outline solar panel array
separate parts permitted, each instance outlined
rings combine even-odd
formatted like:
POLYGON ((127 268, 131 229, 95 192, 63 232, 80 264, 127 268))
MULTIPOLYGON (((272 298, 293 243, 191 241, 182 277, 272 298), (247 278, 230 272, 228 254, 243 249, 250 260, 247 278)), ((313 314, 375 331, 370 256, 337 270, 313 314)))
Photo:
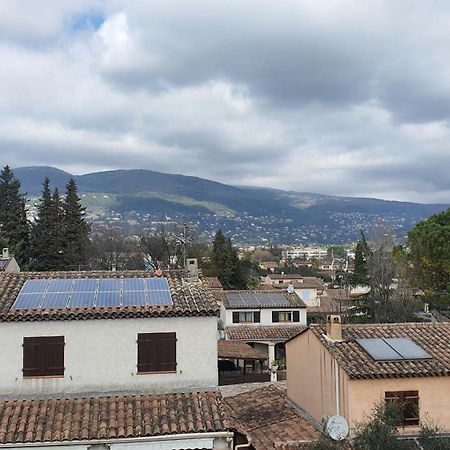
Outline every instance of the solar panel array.
POLYGON ((419 346, 411 340, 407 338, 385 338, 381 339, 377 338, 372 338, 370 339, 357 339, 358 344, 375 360, 380 361, 397 361, 423 359, 431 359, 432 357, 419 346))
POLYGON ((171 305, 173 304, 168 282, 166 278, 125 278, 95 279, 46 279, 26 280, 12 308, 17 309, 45 309, 82 308, 105 307, 171 305))
POLYGON ((6 265, 8 261, 9 260, 1 260, 0 258, 0 269, 3 269, 6 265))
POLYGON ((290 304, 286 297, 282 294, 278 293, 261 293, 246 292, 244 293, 234 293, 226 294, 226 298, 231 306, 247 306, 251 307, 270 306, 289 306, 290 304))

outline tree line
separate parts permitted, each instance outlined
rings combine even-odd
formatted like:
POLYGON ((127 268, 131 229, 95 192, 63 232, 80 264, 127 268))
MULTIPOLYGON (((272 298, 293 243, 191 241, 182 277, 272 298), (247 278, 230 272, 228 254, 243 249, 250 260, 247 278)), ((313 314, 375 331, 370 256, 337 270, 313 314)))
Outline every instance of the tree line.
POLYGON ((36 219, 31 222, 27 219, 26 200, 26 194, 21 193, 21 183, 15 177, 9 166, 5 166, 0 174, 0 245, 10 248, 16 259, 23 270, 77 270, 86 266, 88 261, 90 241, 89 237, 90 227, 85 217, 86 213, 78 193, 75 181, 71 178, 66 186, 65 195, 62 196, 56 187, 52 192, 50 188, 50 181, 47 177, 43 183, 42 195, 38 202, 36 219))

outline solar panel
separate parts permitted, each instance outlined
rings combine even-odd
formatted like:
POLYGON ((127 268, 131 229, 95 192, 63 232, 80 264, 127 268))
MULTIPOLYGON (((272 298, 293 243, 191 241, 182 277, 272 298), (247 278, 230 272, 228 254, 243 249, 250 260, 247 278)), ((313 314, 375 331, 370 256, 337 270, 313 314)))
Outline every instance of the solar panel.
POLYGON ((45 294, 41 307, 42 308, 65 308, 68 302, 69 298, 69 292, 53 292, 45 294))
POLYGON ((0 269, 2 269, 6 266, 7 260, 0 260, 0 269))
POLYGON ((169 286, 168 282, 166 278, 147 278, 146 281, 147 285, 147 289, 150 291, 157 290, 162 290, 169 291, 169 286))
POLYGON ((382 339, 357 339, 358 344, 374 359, 378 361, 401 360, 404 358, 399 354, 382 339))
POLYGON ((107 292, 120 291, 121 289, 121 280, 116 278, 114 279, 100 279, 99 282, 99 292, 107 292))
POLYGON ((158 291, 154 290, 149 292, 148 293, 148 301, 149 305, 172 305, 172 300, 171 295, 169 291, 158 291))
POLYGON ((411 340, 407 338, 385 338, 384 341, 389 345, 406 360, 423 359, 429 359, 432 357, 420 347, 411 340))
POLYGON ((47 292, 70 292, 71 289, 73 284, 73 280, 71 279, 52 279, 49 284, 48 287, 47 292))
POLYGON ((95 302, 95 306, 100 307, 116 307, 120 306, 121 302, 121 299, 120 292, 98 292, 96 298, 95 302))
POLYGON ((49 280, 45 279, 40 279, 36 280, 26 280, 20 292, 24 294, 27 293, 43 293, 45 290, 49 282, 49 280))
POLYGON ((243 301, 240 295, 238 294, 226 294, 226 297, 231 306, 236 306, 240 305, 241 306, 243 305, 243 301))
POLYGON ((378 361, 396 361, 422 359, 428 359, 432 358, 429 354, 411 340, 407 338, 383 338, 385 339, 376 338, 374 339, 357 339, 358 344, 374 359, 378 361))
POLYGON ((98 283, 98 279, 76 279, 74 282, 73 292, 91 292, 96 291, 98 283))
POLYGON ((145 306, 146 304, 146 295, 145 291, 124 291, 123 294, 123 305, 126 306, 145 306))
POLYGON ((14 304, 12 308, 15 309, 35 309, 39 307, 43 295, 42 293, 36 294, 28 294, 20 293, 16 299, 14 304))
POLYGON ((93 307, 94 299, 95 292, 73 292, 71 295, 70 301, 68 307, 71 308, 84 308, 93 307))
POLYGON ((123 290, 126 291, 144 291, 146 288, 145 281, 144 279, 132 278, 126 278, 124 279, 123 280, 123 290))

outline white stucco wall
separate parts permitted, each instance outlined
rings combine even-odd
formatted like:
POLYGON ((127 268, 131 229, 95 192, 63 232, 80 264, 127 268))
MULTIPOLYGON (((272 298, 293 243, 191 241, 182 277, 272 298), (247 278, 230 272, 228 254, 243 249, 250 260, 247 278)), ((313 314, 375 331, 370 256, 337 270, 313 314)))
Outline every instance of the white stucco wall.
POLYGON ((120 319, 11 323, 0 323, 1 360, 0 369, 0 395, 15 394, 103 392, 114 391, 142 390, 148 393, 196 388, 201 389, 215 388, 218 384, 217 353, 217 317, 182 318, 120 319), (63 378, 23 378, 22 373, 23 358, 22 345, 24 336, 51 336, 61 335, 65 336, 65 374, 63 378), (177 374, 163 373, 159 374, 137 375, 137 334, 151 332, 177 332, 177 374))
POLYGON ((317 294, 317 289, 313 288, 297 288, 296 287, 295 292, 304 302, 307 306, 311 307, 316 306, 320 306, 320 302, 319 298, 317 294))
POLYGON ((287 326, 292 325, 297 326, 306 325, 307 321, 306 316, 306 308, 278 309, 241 309, 231 310, 229 309, 225 310, 225 326, 279 326, 287 326), (233 319, 232 316, 233 312, 244 312, 244 311, 248 312, 253 311, 261 311, 260 319, 260 323, 240 323, 242 324, 233 323, 233 319), (299 311, 299 322, 280 322, 272 323, 272 311, 299 311))

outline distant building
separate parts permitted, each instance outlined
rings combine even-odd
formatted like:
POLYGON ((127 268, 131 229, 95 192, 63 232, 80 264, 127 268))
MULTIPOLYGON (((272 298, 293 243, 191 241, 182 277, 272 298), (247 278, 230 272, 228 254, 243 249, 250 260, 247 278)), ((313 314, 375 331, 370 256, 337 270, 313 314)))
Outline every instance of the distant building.
POLYGON ((327 249, 323 247, 298 247, 294 248, 291 248, 283 251, 282 254, 283 257, 289 259, 304 259, 308 260, 315 259, 320 260, 326 257, 328 253, 327 249))
POLYGON ((339 316, 330 316, 327 325, 313 325, 286 343, 288 397, 320 423, 329 416, 338 415, 345 417, 352 431, 358 422, 365 420, 367 413, 379 402, 399 402, 402 409, 402 426, 400 431, 405 434, 419 433, 421 423, 431 421, 442 428, 443 432, 450 432, 450 358, 450 323, 419 323, 355 325, 341 325, 339 316))

